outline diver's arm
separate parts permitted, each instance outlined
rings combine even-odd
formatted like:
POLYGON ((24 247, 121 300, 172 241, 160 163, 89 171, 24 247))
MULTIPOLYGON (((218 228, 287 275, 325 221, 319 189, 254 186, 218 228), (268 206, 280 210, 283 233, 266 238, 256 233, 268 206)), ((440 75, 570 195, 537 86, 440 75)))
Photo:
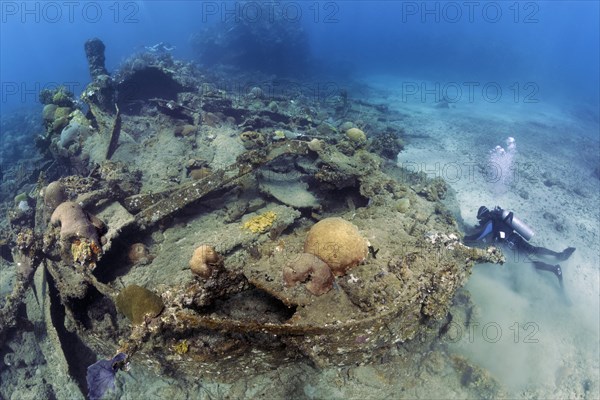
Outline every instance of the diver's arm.
POLYGON ((466 235, 464 238, 464 243, 471 242, 476 242, 483 239, 483 238, 487 236, 493 232, 493 222, 494 221, 490 220, 483 225, 474 233, 470 235, 466 235))

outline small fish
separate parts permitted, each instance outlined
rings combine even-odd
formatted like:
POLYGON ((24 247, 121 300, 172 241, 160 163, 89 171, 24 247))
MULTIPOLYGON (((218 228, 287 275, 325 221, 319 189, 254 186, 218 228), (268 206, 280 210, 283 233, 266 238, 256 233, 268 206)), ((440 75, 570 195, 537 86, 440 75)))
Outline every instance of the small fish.
POLYGON ((369 245, 368 248, 369 253, 373 256, 374 259, 376 259, 377 253, 378 253, 380 249, 375 249, 374 247, 369 245))

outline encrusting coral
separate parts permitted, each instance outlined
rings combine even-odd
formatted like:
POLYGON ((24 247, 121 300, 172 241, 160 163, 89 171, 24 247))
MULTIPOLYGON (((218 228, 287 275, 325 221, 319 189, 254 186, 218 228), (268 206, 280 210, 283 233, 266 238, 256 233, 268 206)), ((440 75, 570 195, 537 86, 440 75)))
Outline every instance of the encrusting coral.
POLYGON ((208 245, 202 245, 196 248, 189 262, 189 265, 192 273, 205 279, 209 278, 212 274, 215 267, 221 262, 221 258, 214 248, 208 245))
POLYGON ((273 224, 277 217, 276 213, 272 211, 268 211, 264 213, 253 217, 249 219, 243 223, 243 228, 247 229, 254 233, 263 233, 273 224))
POLYGON ((186 338, 182 340, 177 343, 178 344, 173 345, 173 349, 176 354, 181 355, 186 354, 189 350, 189 344, 186 338))
POLYGON ((326 293, 332 288, 334 278, 330 268, 326 263, 313 254, 301 253, 298 258, 294 260, 284 267, 283 272, 283 276, 284 284, 289 287, 294 286, 300 282, 306 282, 306 289, 316 295, 321 295, 326 293))
POLYGON ((365 260, 368 254, 368 241, 360 235, 357 227, 351 223, 339 217, 330 217, 320 221, 313 226, 308 233, 304 246, 304 252, 313 254, 325 262, 336 276, 341 276, 345 274, 347 270, 359 264, 365 260))
POLYGON ((82 265, 88 263, 91 269, 95 268, 95 263, 101 251, 100 247, 93 242, 86 238, 82 238, 73 241, 70 248, 72 257, 75 262, 82 265))

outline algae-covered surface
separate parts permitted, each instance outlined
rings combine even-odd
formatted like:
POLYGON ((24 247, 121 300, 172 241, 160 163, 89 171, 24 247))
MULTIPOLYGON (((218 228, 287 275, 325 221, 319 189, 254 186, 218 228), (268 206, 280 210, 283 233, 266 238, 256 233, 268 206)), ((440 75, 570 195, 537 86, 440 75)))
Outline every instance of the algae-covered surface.
MULTIPOLYGON (((596 351, 594 317, 580 306, 561 304, 554 283, 520 270, 509 276, 506 270, 518 264, 494 245, 470 247, 463 242, 465 226, 473 225, 477 208, 498 199, 465 180, 458 180, 419 166, 461 162, 461 156, 472 156, 469 147, 485 148, 474 133, 489 121, 473 112, 427 105, 408 105, 396 99, 392 80, 352 83, 323 102, 298 93, 268 97, 258 83, 239 96, 218 88, 218 81, 235 72, 224 70, 209 74, 197 65, 151 49, 134 54, 110 75, 104 66, 104 46, 98 38, 84 44, 92 80, 79 97, 63 88, 43 91, 38 156, 31 158, 32 170, 10 169, 3 178, 1 211, 7 216, 0 226, 0 397, 13 400, 32 398, 80 399, 100 390, 103 398, 293 399, 358 398, 593 398, 598 392, 598 359, 576 348, 579 344, 596 351), (324 231, 306 238, 318 221, 341 221, 324 231), (545 364, 524 379, 516 376, 535 361, 545 364), (105 365, 102 388, 91 365, 105 365), (553 313, 531 317, 546 304, 555 306, 553 313), (570 322, 575 324, 576 336, 568 338, 570 322), (460 128, 461 139, 446 133, 460 128), (320 263, 302 264, 318 255, 320 263)), ((598 276, 586 261, 597 244, 598 229, 586 217, 599 193, 564 182, 559 169, 513 183, 509 197, 522 200, 555 185, 562 189, 552 205, 568 202, 571 191, 583 198, 568 219, 540 213, 528 222, 551 221, 558 233, 578 226, 577 258, 565 267, 565 287, 582 287, 580 293, 569 292, 569 301, 582 303, 598 286, 569 274, 570 266, 584 276, 598 276)), ((562 244, 553 231, 546 231, 543 244, 553 248, 562 244)), ((561 161, 559 153, 539 163, 541 169, 561 161)), ((537 207, 521 202, 524 210, 537 207)))

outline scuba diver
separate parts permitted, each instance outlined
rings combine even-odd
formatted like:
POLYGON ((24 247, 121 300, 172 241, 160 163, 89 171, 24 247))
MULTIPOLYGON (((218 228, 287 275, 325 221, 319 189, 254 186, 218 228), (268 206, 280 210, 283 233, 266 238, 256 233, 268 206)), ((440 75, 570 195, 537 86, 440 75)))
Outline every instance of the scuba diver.
POLYGON ((551 257, 557 260, 567 260, 576 249, 570 246, 561 252, 556 252, 547 248, 534 246, 527 242, 534 236, 533 230, 521 220, 514 216, 513 212, 505 210, 497 206, 491 211, 486 206, 481 206, 478 211, 477 216, 479 223, 476 233, 465 236, 464 241, 474 243, 478 242, 491 243, 499 243, 507 246, 508 248, 526 256, 528 261, 538 270, 547 271, 554 273, 558 279, 561 289, 563 289, 563 274, 560 265, 553 265, 537 260, 532 259, 531 256, 544 257, 551 257))

